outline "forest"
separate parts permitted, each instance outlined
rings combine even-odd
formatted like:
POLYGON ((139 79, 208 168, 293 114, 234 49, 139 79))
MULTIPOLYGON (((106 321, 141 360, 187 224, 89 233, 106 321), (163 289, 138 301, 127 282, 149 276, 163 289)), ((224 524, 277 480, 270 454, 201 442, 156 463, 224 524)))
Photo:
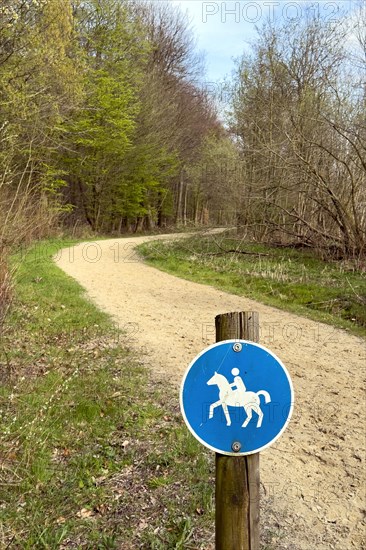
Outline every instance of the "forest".
POLYGON ((195 38, 188 16, 171 3, 112 0, 3 0, 0 9, 0 243, 3 259, 7 248, 48 235, 60 227, 73 232, 86 227, 94 234, 118 234, 183 226, 237 226, 239 233, 259 241, 321 249, 336 257, 363 257, 366 245, 366 137, 365 114, 366 19, 363 6, 331 23, 310 10, 300 22, 264 21, 251 48, 237 61, 235 73, 225 84, 229 100, 220 103, 205 84, 204 63, 195 46, 195 38))
MULTIPOLYGON (((107 550, 214 550, 216 457, 186 430, 179 408, 177 388, 187 366, 215 337, 215 318, 226 311, 259 312, 260 347, 268 345, 289 371, 295 391, 295 412, 281 442, 260 456, 260 549, 294 549, 366 548, 364 486, 364 395, 366 304, 366 13, 364 0, 345 1, 332 20, 311 8, 322 2, 301 2, 301 19, 262 18, 252 38, 246 42, 225 81, 209 83, 204 55, 199 50, 196 32, 182 2, 149 0, 0 0, 0 548, 67 550, 71 548, 107 550)), ((273 394, 272 405, 262 402, 267 427, 284 410, 273 394)), ((236 493, 230 500, 258 524, 258 513, 248 513, 253 503, 236 493)), ((233 426, 247 443, 241 418, 232 412, 233 426)), ((214 399, 201 400, 206 422, 208 405, 222 397, 213 385, 214 399)), ((259 361, 257 387, 269 389, 259 361)), ((244 352, 238 361, 247 384, 247 366, 244 352)), ((236 511, 231 516, 241 531, 236 511)), ((247 390, 255 390, 254 377, 247 390)))

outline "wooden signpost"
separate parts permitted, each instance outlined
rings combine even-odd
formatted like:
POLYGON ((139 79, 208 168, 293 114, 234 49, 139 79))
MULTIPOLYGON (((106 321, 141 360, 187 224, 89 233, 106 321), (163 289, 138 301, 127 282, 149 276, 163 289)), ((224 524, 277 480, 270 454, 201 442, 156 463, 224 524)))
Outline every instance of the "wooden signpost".
MULTIPOLYGON (((243 456, 229 456, 216 453, 216 488, 215 501, 216 505, 215 518, 215 524, 216 550, 259 550, 259 494, 260 486, 259 453, 243 456)), ((216 342, 232 339, 241 339, 259 342, 259 314, 255 312, 235 312, 219 315, 215 318, 216 334, 216 342)))
POLYGON ((183 417, 191 433, 204 445, 216 453, 216 513, 215 517, 216 537, 216 550, 259 550, 259 495, 260 489, 259 452, 270 446, 284 431, 291 417, 293 406, 293 390, 290 376, 281 361, 269 350, 259 344, 259 316, 257 312, 236 312, 219 315, 215 318, 216 331, 216 343, 203 350, 190 364, 183 378, 180 395, 180 404, 183 417))

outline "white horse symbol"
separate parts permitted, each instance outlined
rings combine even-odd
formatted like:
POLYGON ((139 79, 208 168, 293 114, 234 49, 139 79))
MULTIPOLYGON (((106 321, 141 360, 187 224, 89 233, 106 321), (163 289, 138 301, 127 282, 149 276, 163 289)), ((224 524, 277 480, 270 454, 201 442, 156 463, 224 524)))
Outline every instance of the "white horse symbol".
POLYGON ((213 418, 214 410, 217 406, 222 406, 227 423, 227 427, 231 425, 231 420, 228 409, 228 406, 237 407, 243 407, 247 415, 247 417, 242 425, 243 429, 247 426, 252 417, 252 412, 253 410, 258 414, 257 428, 261 427, 262 421, 264 416, 260 406, 260 395, 264 396, 266 404, 270 402, 271 400, 269 393, 265 390, 261 390, 257 392, 246 391, 243 383, 243 388, 232 389, 232 386, 237 384, 230 384, 224 376, 216 372, 207 383, 209 385, 217 385, 219 389, 219 400, 210 405, 209 419, 213 418))

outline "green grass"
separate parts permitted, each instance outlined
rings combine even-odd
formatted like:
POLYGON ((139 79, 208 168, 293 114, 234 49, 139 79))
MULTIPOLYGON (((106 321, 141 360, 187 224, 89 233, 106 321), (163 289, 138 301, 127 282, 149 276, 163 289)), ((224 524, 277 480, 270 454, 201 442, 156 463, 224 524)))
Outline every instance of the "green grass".
POLYGON ((0 548, 38 549, 85 548, 96 549, 207 548, 207 541, 212 538, 213 459, 191 436, 183 423, 178 408, 176 392, 151 375, 132 352, 127 351, 128 336, 116 330, 107 315, 99 311, 86 299, 80 286, 56 267, 51 260, 52 254, 67 243, 56 241, 36 246, 12 258, 17 266, 14 304, 0 343, 0 402, 2 435, 0 453, 0 548))
POLYGON ((167 242, 157 241, 139 246, 139 251, 148 263, 163 270, 186 279, 210 285, 229 292, 258 300, 263 303, 342 328, 361 336, 366 336, 366 271, 346 262, 328 262, 317 259, 311 251, 279 248, 244 242, 235 239, 216 235, 167 242), (223 253, 223 250, 246 250, 251 254, 231 253, 223 253))

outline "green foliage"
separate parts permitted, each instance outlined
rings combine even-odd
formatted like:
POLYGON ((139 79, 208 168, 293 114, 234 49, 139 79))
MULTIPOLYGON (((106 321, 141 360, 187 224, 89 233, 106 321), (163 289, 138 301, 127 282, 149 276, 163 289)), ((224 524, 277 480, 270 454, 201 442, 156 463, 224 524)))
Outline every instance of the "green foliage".
MULTIPOLYGON (((207 134, 217 127, 214 110, 191 80, 195 73, 191 66, 194 59, 187 19, 173 6, 154 4, 145 5, 111 0, 68 1, 54 0, 27 2, 6 0, 0 9, 0 117, 2 121, 0 128, 0 189, 4 191, 0 206, 0 218, 5 226, 11 224, 7 213, 10 204, 12 217, 18 225, 29 219, 33 207, 39 208, 34 224, 39 229, 38 217, 44 217, 48 209, 55 217, 43 226, 55 224, 58 214, 63 214, 63 220, 87 222, 94 231, 106 232, 155 227, 174 217, 178 198, 174 188, 181 169, 198 160, 200 148, 207 134), (22 215, 17 216, 17 209, 22 209, 22 215)), ((37 228, 37 236, 43 232, 37 228)))
POLYGON ((72 11, 70 3, 57 0, 26 2, 16 0, 12 2, 5 1, 0 10, 0 143, 0 241, 10 245, 48 234, 57 223, 60 212, 70 209, 63 204, 62 190, 65 186, 65 173, 54 161, 60 146, 58 126, 78 101, 80 90, 80 80, 73 39, 72 11))
POLYGON ((93 71, 93 78, 88 77, 86 85, 88 89, 84 107, 80 109, 73 119, 66 125, 65 130, 69 143, 69 149, 73 149, 74 153, 64 159, 69 173, 84 184, 86 207, 88 216, 94 229, 99 229, 101 209, 123 185, 122 172, 122 166, 126 152, 131 146, 131 140, 134 127, 134 117, 138 108, 134 92, 127 80, 122 74, 116 78, 101 70, 93 71))

